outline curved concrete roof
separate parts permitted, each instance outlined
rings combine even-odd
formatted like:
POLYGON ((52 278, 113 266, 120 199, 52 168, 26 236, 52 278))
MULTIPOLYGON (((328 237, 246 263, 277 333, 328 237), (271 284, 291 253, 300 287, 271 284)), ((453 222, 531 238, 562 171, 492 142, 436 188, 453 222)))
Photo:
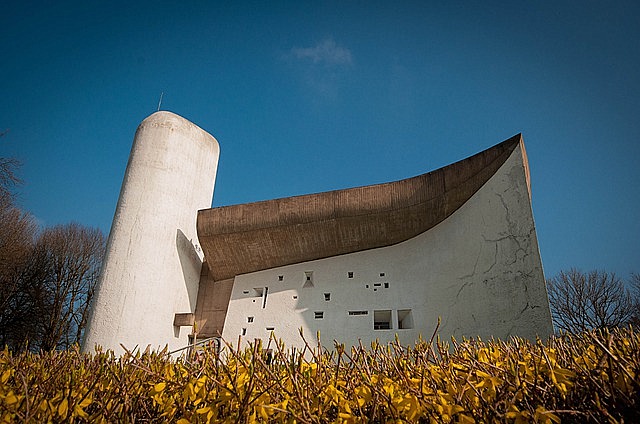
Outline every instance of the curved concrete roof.
MULTIPOLYGON (((431 172, 414 177, 394 182, 307 195, 202 210, 198 211, 197 232, 210 271, 217 282, 238 275, 296 263, 392 245, 410 239, 440 223, 466 202, 500 167, 523 140, 519 134, 471 157, 431 172)), ((527 163, 523 147, 525 168, 527 163)))

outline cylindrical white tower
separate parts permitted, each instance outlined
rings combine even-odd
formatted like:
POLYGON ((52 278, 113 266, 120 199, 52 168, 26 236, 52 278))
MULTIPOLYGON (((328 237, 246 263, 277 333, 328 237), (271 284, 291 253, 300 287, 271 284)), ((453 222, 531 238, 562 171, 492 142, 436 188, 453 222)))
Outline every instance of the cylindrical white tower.
POLYGON ((203 255, 199 245, 196 230, 197 210, 211 207, 219 154, 219 146, 215 138, 197 126, 172 112, 160 111, 146 118, 137 129, 122 186, 107 245, 107 249, 84 340, 83 350, 91 352, 96 344, 122 354, 121 343, 128 349, 150 347, 156 349, 168 346, 170 350, 188 345, 188 332, 173 325, 175 313, 194 313, 195 309, 203 255))

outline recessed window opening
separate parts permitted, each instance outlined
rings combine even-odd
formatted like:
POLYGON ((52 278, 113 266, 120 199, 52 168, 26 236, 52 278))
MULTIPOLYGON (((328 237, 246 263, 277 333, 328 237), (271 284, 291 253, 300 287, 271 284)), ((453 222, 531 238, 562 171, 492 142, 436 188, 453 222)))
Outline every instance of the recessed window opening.
POLYGON ((326 301, 330 301, 331 295, 330 293, 324 293, 324 300, 326 301))
POLYGON ((244 290, 243 293, 244 295, 248 295, 250 293, 249 290, 244 290))
POLYGON ((353 278, 354 274, 354 273, 350 271, 349 273, 348 271, 348 278, 353 278))
POLYGON ((242 336, 245 336, 246 334, 246 330, 247 330, 246 328, 242 328, 242 336))
POLYGON ((414 326, 412 314, 412 311, 409 309, 405 309, 403 310, 399 310, 397 311, 398 317, 398 329, 412 329, 414 326))
POLYGON ((314 318, 317 319, 323 319, 324 315, 324 312, 322 311, 318 311, 314 312, 314 318))
POLYGON ((391 323, 391 310, 375 310, 374 313, 374 330, 387 330, 392 328, 391 323))
POLYGON ((295 295, 291 297, 293 297, 293 299, 297 299, 298 297, 299 296, 295 295))
POLYGON ((374 287, 379 287, 383 284, 380 283, 374 283, 374 287))
POLYGON ((254 318, 253 316, 249 316, 248 318, 247 316, 247 321, 248 323, 252 323, 254 322, 254 318))
POLYGON ((389 283, 387 282, 384 283, 384 288, 389 288, 389 283))
POLYGON ((379 275, 380 277, 384 277, 386 275, 384 274, 386 273, 383 272, 379 273, 379 275))
POLYGON ((366 288, 368 289, 369 288, 369 284, 366 284, 366 288))
POLYGON ((368 315, 368 311, 364 310, 355 310, 353 311, 349 311, 348 314, 350 316, 355 316, 368 315))
POLYGON ((266 327, 266 330, 269 331, 274 331, 275 327, 266 327))
POLYGON ((265 287, 263 292, 262 305, 263 310, 266 306, 268 291, 268 287, 265 287))
POLYGON ((312 271, 308 271, 304 273, 305 275, 304 281, 303 288, 310 288, 314 287, 313 277, 313 273, 312 271))
POLYGON ((283 281, 283 275, 279 275, 278 277, 278 281, 283 281))

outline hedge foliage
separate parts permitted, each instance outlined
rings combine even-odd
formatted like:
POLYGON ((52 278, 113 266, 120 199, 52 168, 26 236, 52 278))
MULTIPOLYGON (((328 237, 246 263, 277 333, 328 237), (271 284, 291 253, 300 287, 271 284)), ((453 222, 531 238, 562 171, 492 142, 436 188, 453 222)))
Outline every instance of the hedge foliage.
POLYGON ((546 343, 514 339, 507 342, 475 340, 445 343, 421 341, 409 349, 398 344, 359 346, 348 351, 338 344, 330 351, 308 346, 304 351, 290 352, 273 339, 266 347, 258 343, 242 351, 227 346, 221 359, 212 350, 205 350, 195 361, 189 358, 171 359, 163 352, 136 352, 117 357, 110 351, 84 355, 77 349, 60 352, 11 354, 7 349, 0 353, 0 419, 6 422, 178 422, 283 422, 300 423, 339 422, 507 422, 640 422, 640 336, 631 329, 554 337, 546 343))

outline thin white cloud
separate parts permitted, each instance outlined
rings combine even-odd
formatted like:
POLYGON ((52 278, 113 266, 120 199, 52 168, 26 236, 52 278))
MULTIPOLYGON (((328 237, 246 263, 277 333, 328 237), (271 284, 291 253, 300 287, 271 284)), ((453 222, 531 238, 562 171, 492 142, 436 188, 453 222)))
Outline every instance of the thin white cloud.
POLYGON ((353 62, 352 55, 349 49, 337 45, 333 39, 329 38, 324 40, 312 47, 301 48, 295 47, 291 49, 291 54, 298 59, 310 61, 315 64, 336 65, 351 65, 353 62))

